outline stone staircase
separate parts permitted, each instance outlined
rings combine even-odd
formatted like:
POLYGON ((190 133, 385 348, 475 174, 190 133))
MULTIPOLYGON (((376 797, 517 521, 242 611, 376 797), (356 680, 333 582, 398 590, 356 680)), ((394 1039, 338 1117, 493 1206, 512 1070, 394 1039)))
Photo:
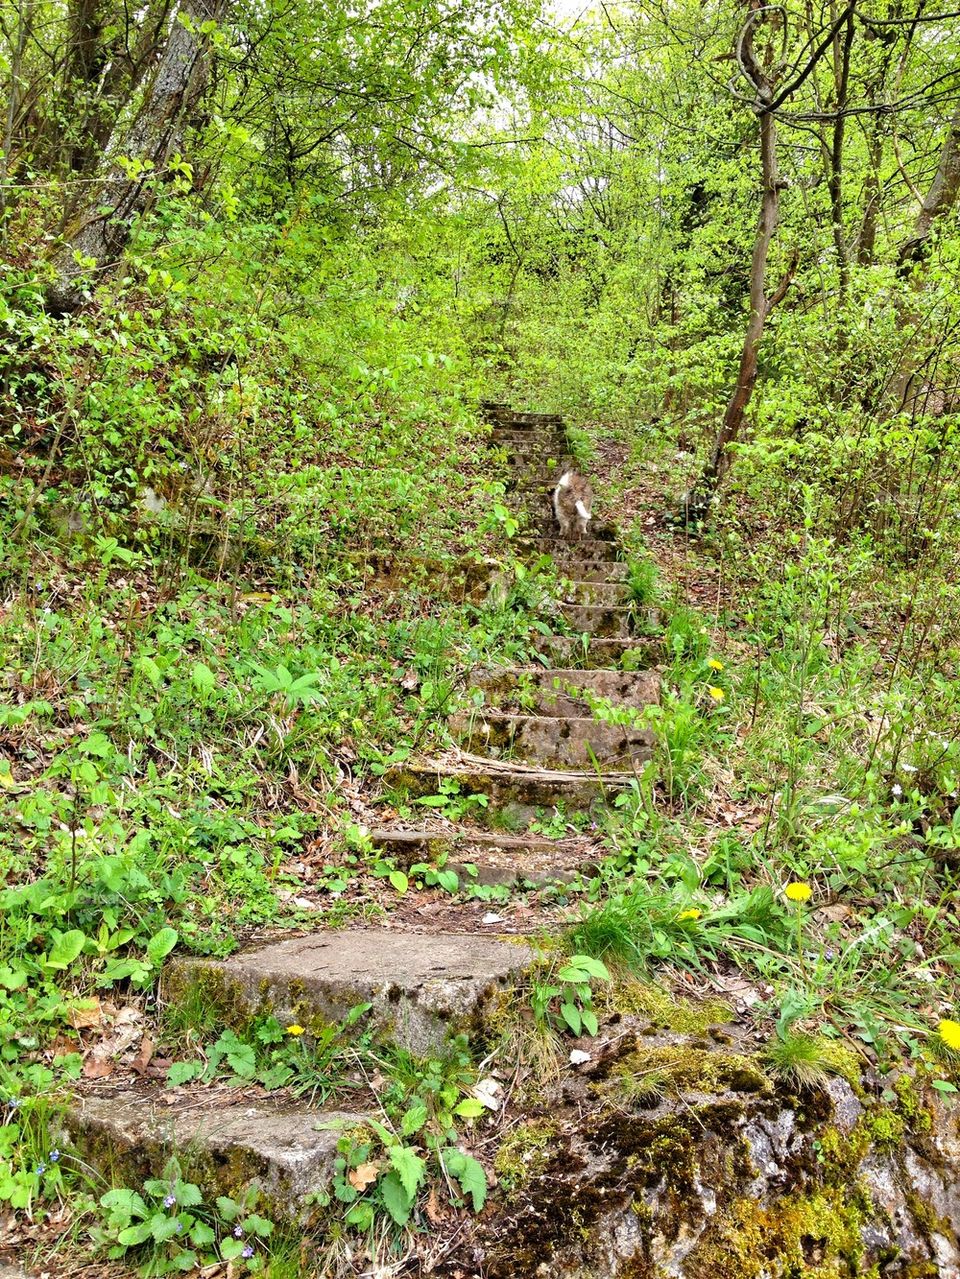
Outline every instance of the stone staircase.
MULTIPOLYGON (((595 536, 572 542, 559 538, 549 499, 568 458, 561 420, 552 414, 514 413, 498 404, 488 407, 492 447, 507 459, 510 498, 523 521, 519 552, 532 562, 548 553, 560 571, 564 594, 558 605, 558 633, 537 641, 539 663, 526 668, 474 671, 468 683, 476 708, 456 714, 449 725, 458 745, 441 757, 412 760, 388 772, 386 785, 411 797, 433 794, 443 782, 459 784, 461 796, 486 795, 486 828, 388 827, 372 832, 373 843, 403 866, 444 855, 450 867, 474 866, 481 882, 509 884, 567 879, 596 862, 596 849, 588 838, 554 840, 520 832, 534 817, 584 812, 631 784, 652 750, 649 733, 593 719, 590 698, 603 698, 618 706, 641 707, 658 698, 658 676, 647 667, 656 650, 651 641, 635 636, 625 570, 611 531, 600 525, 595 536)), ((161 996, 172 1003, 196 999, 238 1025, 260 1010, 308 1028, 340 1021, 358 1004, 371 1005, 363 1025, 377 1037, 419 1054, 437 1051, 451 1032, 477 1032, 499 996, 517 983, 536 958, 529 945, 467 931, 418 931, 395 925, 331 930, 254 947, 224 960, 175 958, 168 967, 161 996)), ((339 1115, 262 1095, 234 1105, 229 1088, 175 1090, 107 1081, 83 1087, 67 1122, 81 1157, 116 1181, 134 1185, 156 1172, 170 1149, 192 1150, 202 1179, 215 1191, 235 1192, 238 1182, 260 1181, 275 1209, 294 1211, 303 1196, 329 1183, 337 1133, 319 1126, 339 1115)))

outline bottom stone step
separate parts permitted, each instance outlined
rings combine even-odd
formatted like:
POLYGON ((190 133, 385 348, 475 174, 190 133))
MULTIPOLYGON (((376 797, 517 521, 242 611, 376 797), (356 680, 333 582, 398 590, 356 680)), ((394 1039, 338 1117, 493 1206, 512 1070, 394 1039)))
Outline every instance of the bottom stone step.
POLYGON ((224 960, 176 957, 164 974, 163 993, 168 1000, 182 999, 186 991, 199 988, 225 1021, 240 1020, 267 1007, 277 1016, 309 1027, 318 1018, 325 1023, 340 1022, 360 1003, 372 1006, 358 1026, 373 1026, 377 1036, 422 1055, 442 1048, 451 1030, 468 1032, 481 1026, 486 1007, 500 991, 517 979, 533 958, 527 947, 469 934, 407 932, 399 929, 367 927, 321 932, 283 940, 241 952, 224 960))
POLYGON ((257 1185, 264 1195, 266 1212, 294 1218, 306 1197, 330 1186, 337 1144, 344 1131, 362 1122, 359 1114, 314 1108, 305 1103, 242 1099, 233 1088, 215 1087, 176 1094, 162 1087, 97 1086, 80 1090, 67 1114, 66 1125, 71 1143, 84 1166, 91 1166, 112 1185, 142 1186, 146 1178, 160 1178, 167 1158, 176 1154, 186 1181, 198 1184, 208 1201, 221 1194, 240 1199, 251 1185, 257 1185))
POLYGON ((596 848, 587 840, 552 840, 535 836, 515 836, 474 831, 454 830, 377 828, 369 835, 374 846, 395 859, 400 868, 406 869, 419 862, 433 863, 443 859, 445 868, 455 871, 463 884, 502 885, 513 886, 525 883, 536 886, 568 882, 578 874, 594 871, 600 860, 596 848))

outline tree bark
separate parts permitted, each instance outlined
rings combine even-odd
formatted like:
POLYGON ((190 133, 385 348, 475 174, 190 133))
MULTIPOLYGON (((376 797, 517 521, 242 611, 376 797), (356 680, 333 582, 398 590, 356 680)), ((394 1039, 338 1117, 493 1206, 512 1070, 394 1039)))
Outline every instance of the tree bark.
POLYGON ((953 208, 960 190, 960 106, 948 126, 948 131, 943 146, 937 171, 927 195, 922 204, 912 233, 902 244, 898 253, 898 267, 902 274, 908 273, 912 265, 923 260, 928 250, 930 237, 936 221, 953 208))
POLYGON ((66 230, 66 242, 52 259, 57 276, 46 292, 47 305, 56 312, 74 311, 83 302, 83 282, 89 271, 102 278, 115 267, 129 239, 134 222, 149 204, 152 185, 168 159, 181 147, 184 124, 206 84, 209 70, 208 38, 198 30, 203 22, 220 19, 229 0, 182 0, 172 17, 166 44, 139 112, 127 130, 115 129, 106 146, 103 173, 92 200, 66 230), (140 162, 132 176, 130 162, 140 162))
POLYGON ((777 158, 777 135, 775 118, 771 107, 776 82, 761 70, 753 51, 753 22, 749 21, 742 34, 738 57, 745 76, 755 89, 757 96, 754 108, 759 115, 762 186, 761 209, 753 248, 750 278, 750 314, 739 363, 737 381, 727 405, 722 423, 701 476, 684 500, 684 517, 695 522, 704 519, 714 495, 729 466, 729 448, 738 437, 757 377, 759 344, 767 316, 786 293, 795 265, 791 267, 772 296, 766 294, 766 274, 769 251, 779 219, 780 179, 777 158))

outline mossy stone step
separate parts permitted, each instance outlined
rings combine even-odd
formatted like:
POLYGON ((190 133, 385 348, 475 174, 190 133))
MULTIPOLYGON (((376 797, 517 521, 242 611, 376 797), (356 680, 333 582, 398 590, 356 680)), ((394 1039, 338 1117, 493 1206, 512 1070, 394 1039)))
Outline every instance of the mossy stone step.
POLYGON ((561 604, 560 613, 571 628, 578 633, 603 638, 625 639, 632 635, 633 613, 629 607, 617 607, 571 604, 561 604))
POLYGON ((659 699, 660 677, 657 671, 580 670, 569 668, 517 668, 474 672, 469 685, 483 692, 486 705, 502 709, 519 709, 521 705, 530 713, 542 716, 589 715, 588 702, 581 696, 585 692, 596 698, 604 698, 614 705, 638 708, 654 703, 659 699))
POLYGON ((224 1018, 240 1020, 268 1008, 278 1016, 309 1027, 316 1022, 340 1022, 357 1004, 372 1004, 364 1024, 373 1025, 378 1036, 420 1054, 441 1049, 450 1033, 480 1028, 486 1007, 500 991, 517 980, 533 957, 526 946, 505 943, 489 937, 443 933, 414 933, 387 928, 364 927, 321 932, 262 945, 222 960, 177 957, 169 964, 163 985, 166 999, 182 999, 186 991, 198 985, 224 1018))
POLYGON ((536 638, 531 647, 544 658, 544 664, 590 670, 603 669, 642 670, 663 659, 663 646, 661 641, 642 637, 623 639, 589 638, 585 646, 583 637, 547 636, 536 638))
POLYGON ((451 718, 450 729, 473 754, 507 758, 551 768, 570 768, 587 769, 598 764, 619 769, 628 768, 651 757, 654 736, 647 730, 600 722, 591 717, 539 716, 513 713, 490 709, 459 714, 451 718))
POLYGON ((524 554, 534 557, 549 555, 555 560, 559 568, 572 573, 574 565, 583 563, 588 564, 598 561, 616 562, 619 556, 619 546, 609 538, 588 537, 572 542, 558 536, 555 530, 549 537, 528 534, 515 538, 513 544, 518 554, 524 554))
POLYGON ((518 830, 539 815, 561 806, 567 814, 590 811, 594 806, 607 802, 636 781, 635 771, 556 770, 542 769, 459 753, 451 758, 410 760, 387 771, 384 780, 388 785, 411 796, 424 796, 438 793, 441 781, 456 782, 462 796, 486 796, 488 804, 471 812, 471 818, 486 825, 518 830))
POLYGON ((602 582, 570 579, 568 584, 564 583, 561 588, 564 598, 567 602, 593 606, 615 607, 628 605, 630 598, 630 586, 624 581, 602 582))
POLYGON ((244 1098, 222 1086, 175 1095, 160 1087, 81 1085, 65 1120, 75 1154, 113 1184, 141 1186, 148 1177, 159 1177, 167 1158, 177 1155, 187 1180, 199 1184, 208 1200, 218 1195, 239 1196, 254 1183, 264 1194, 263 1212, 280 1217, 295 1218, 305 1197, 327 1189, 331 1183, 338 1139, 362 1120, 357 1113, 317 1108, 306 1104, 244 1098))
POLYGON ((596 849, 586 840, 552 840, 541 837, 459 830, 442 831, 426 828, 408 829, 379 828, 371 831, 370 838, 374 846, 393 858, 401 868, 406 869, 419 862, 435 863, 443 859, 444 868, 454 870, 463 882, 491 885, 517 886, 525 883, 540 886, 550 883, 567 883, 578 874, 594 870, 597 864, 596 849))

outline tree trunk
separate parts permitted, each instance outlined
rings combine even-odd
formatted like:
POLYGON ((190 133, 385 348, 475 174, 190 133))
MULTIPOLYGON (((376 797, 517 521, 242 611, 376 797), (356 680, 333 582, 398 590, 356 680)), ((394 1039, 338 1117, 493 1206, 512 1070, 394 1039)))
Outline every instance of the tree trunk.
POLYGON ((164 50, 137 117, 125 132, 116 129, 106 145, 104 170, 92 200, 67 229, 66 243, 54 257, 56 280, 46 289, 47 306, 58 312, 74 311, 83 301, 83 278, 91 271, 101 278, 115 267, 127 243, 136 217, 148 206, 153 182, 168 159, 180 148, 185 121, 206 84, 209 69, 207 36, 198 30, 203 22, 219 19, 229 0, 182 0, 173 15, 164 50))
POLYGON ((704 519, 716 490, 729 466, 729 447, 738 437, 757 377, 758 349, 767 315, 785 294, 793 274, 790 269, 773 296, 768 298, 766 292, 766 273, 769 251, 779 218, 779 181, 776 123, 773 113, 769 108, 773 98, 774 83, 761 72, 753 54, 751 33, 742 50, 741 61, 746 63, 748 77, 757 89, 756 109, 760 119, 760 149, 762 180, 761 210, 754 243, 750 277, 750 315, 740 358, 737 382, 726 408, 722 424, 700 478, 684 499, 684 517, 695 522, 704 519))
POLYGON ((950 122, 941 153, 938 169, 925 200, 922 204, 913 232, 901 246, 898 255, 898 266, 902 274, 908 273, 913 263, 920 262, 926 255, 929 239, 936 220, 951 210, 956 201, 960 185, 960 106, 950 122))

